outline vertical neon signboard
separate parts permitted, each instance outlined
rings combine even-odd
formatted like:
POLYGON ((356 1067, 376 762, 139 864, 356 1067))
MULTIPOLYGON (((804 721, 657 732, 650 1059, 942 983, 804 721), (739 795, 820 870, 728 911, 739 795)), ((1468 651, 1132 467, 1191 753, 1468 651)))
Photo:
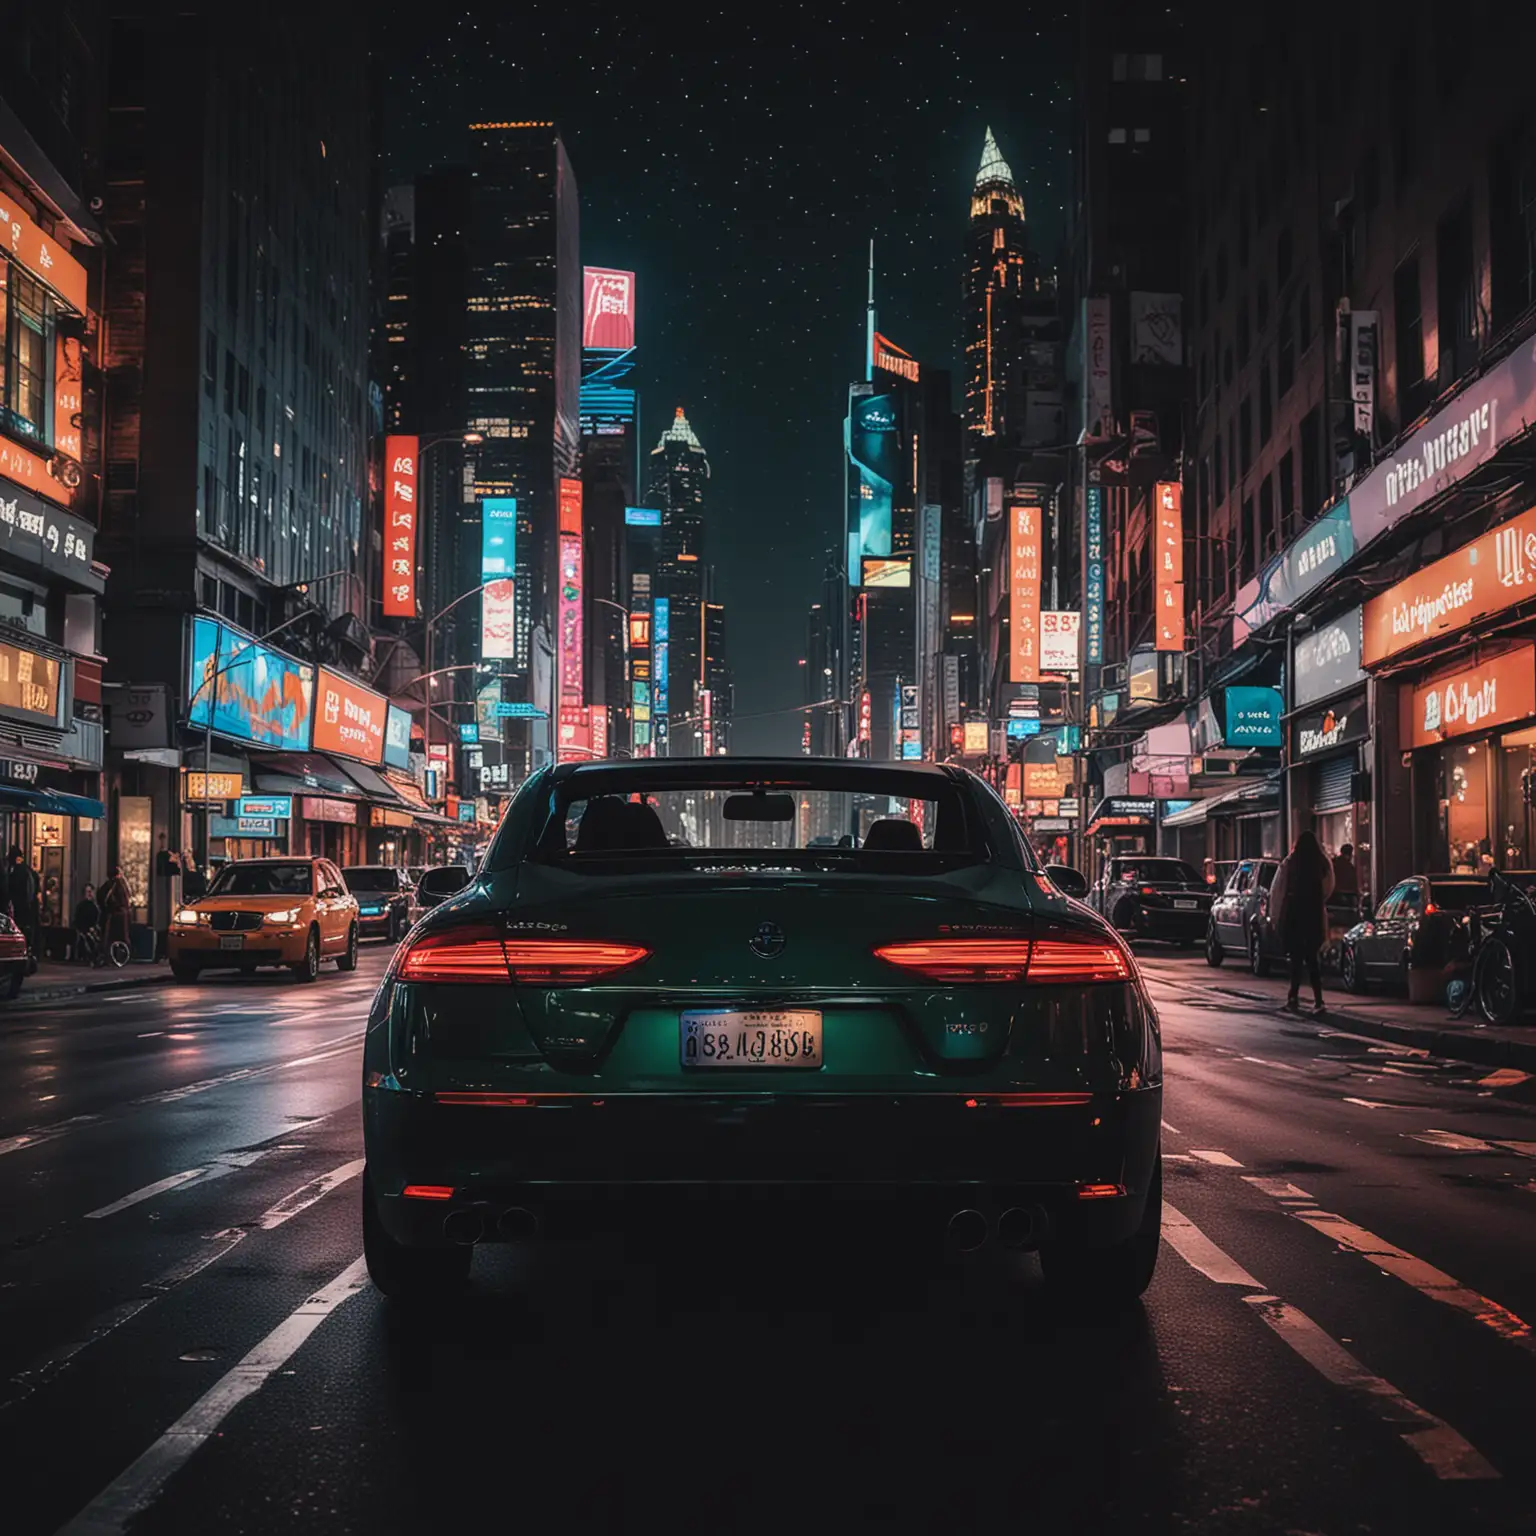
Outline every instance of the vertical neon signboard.
POLYGON ((1185 642, 1183 567, 1182 486, 1176 482, 1159 482, 1155 487, 1156 546, 1155 551, 1156 651, 1183 653, 1185 642))
POLYGON ((559 483, 559 583, 558 606, 560 699, 562 708, 578 706, 583 702, 584 684, 583 661, 583 579, 582 486, 579 480, 561 479, 559 483))
POLYGON ((414 436, 387 436, 385 442, 385 529, 383 611, 385 617, 415 617, 417 609, 416 582, 416 539, 418 516, 418 438, 414 436))
POLYGON ((1085 663, 1091 665, 1103 665, 1104 591, 1104 544, 1103 491, 1101 486, 1088 486, 1085 497, 1085 533, 1084 542, 1085 576, 1084 586, 1085 598, 1085 663))
POLYGON ((1010 509, 1009 583, 1010 639, 1010 680, 1014 682, 1035 682, 1039 681, 1042 542, 1042 515, 1039 506, 1017 505, 1010 509))
POLYGON ((516 624, 515 544, 518 501, 514 498, 495 497, 482 499, 480 506, 482 523, 481 594, 482 619, 481 632, 481 655, 483 659, 502 660, 514 658, 516 653, 516 624))

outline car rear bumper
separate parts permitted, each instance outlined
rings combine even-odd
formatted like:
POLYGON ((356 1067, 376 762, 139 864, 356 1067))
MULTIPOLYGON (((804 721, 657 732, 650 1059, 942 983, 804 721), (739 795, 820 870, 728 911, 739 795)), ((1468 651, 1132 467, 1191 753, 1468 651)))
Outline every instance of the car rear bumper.
POLYGON ((1200 939, 1205 937, 1209 924, 1209 908, 1179 910, 1142 907, 1134 931, 1139 936, 1154 938, 1200 939))
POLYGON ((443 1241, 443 1221, 450 1211, 478 1207, 494 1236, 499 1212, 518 1207, 541 1217, 621 1201, 792 1191, 799 1197, 891 1197, 930 1203, 942 1215, 967 1206, 993 1213, 1015 1205, 1044 1209, 1055 1235, 1099 1244, 1130 1236, 1140 1221, 1160 1142, 1161 1088, 1111 1094, 925 1093, 908 1096, 631 1094, 547 1096, 455 1095, 452 1101, 370 1087, 364 1092, 365 1141, 370 1177, 384 1225, 397 1241, 422 1245, 443 1241), (405 1197, 407 1185, 450 1192, 439 1199, 405 1197))

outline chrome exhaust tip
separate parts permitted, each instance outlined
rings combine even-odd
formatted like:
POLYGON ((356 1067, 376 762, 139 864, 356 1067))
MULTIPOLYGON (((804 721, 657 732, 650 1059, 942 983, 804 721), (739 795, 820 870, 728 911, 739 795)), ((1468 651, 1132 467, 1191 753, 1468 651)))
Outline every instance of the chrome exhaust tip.
POLYGON ((985 1216, 979 1211, 972 1209, 956 1211, 950 1218, 947 1229, 947 1241, 956 1251, 965 1253, 977 1251, 986 1244, 989 1234, 989 1225, 985 1216))
POLYGON ((499 1236, 506 1241, 528 1241, 537 1237, 540 1227, 538 1214, 524 1207, 510 1207, 501 1214, 497 1227, 499 1236))
POLYGON ((471 1245, 480 1241, 484 1234, 484 1220, 481 1211, 470 1208, 450 1212, 443 1222, 443 1235, 448 1241, 461 1245, 471 1245))
POLYGON ((1037 1241, 1037 1222, 1033 1212, 1025 1208, 1013 1207, 1004 1211, 997 1219, 995 1237, 1001 1246, 1011 1249, 1022 1249, 1034 1246, 1037 1241))

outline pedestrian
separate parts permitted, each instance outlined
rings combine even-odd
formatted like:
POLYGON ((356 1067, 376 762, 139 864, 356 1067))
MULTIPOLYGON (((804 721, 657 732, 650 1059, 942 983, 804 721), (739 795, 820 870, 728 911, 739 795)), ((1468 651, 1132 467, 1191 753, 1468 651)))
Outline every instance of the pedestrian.
POLYGON ((1359 893, 1358 874, 1353 861, 1354 848, 1352 844, 1345 843, 1340 848, 1338 853, 1332 861, 1334 877, 1334 893, 1340 897, 1357 897, 1359 893))
POLYGON ((120 865, 115 865, 112 870, 111 877, 102 890, 100 900, 105 922, 105 942, 109 951, 112 944, 119 941, 128 947, 132 896, 120 865))
POLYGON ((73 914, 74 944, 74 958, 78 961, 94 959, 99 947, 102 916, 93 884, 87 883, 73 914))
POLYGON ((181 856, 183 869, 181 894, 183 903, 195 902, 207 894, 208 879, 197 865, 194 854, 185 853, 181 856))
POLYGON ((20 846, 13 844, 10 850, 6 894, 12 919, 26 938, 30 952, 35 955, 37 950, 36 935, 38 891, 36 874, 28 863, 20 846))
POLYGON ((1324 1010, 1319 953, 1328 935, 1327 902, 1334 889, 1334 870, 1312 831, 1304 830, 1277 872, 1270 893, 1270 923, 1281 936, 1290 964, 1290 988, 1286 1007, 1297 1009, 1303 970, 1307 971, 1318 1013, 1324 1010))

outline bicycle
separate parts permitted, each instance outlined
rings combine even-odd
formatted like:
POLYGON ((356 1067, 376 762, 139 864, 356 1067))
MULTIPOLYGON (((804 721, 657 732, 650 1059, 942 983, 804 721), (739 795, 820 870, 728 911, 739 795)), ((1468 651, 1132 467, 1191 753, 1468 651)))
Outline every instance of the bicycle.
POLYGON ((1536 906, 1529 893, 1496 870, 1489 874, 1490 895, 1498 897, 1503 886, 1502 905, 1497 919, 1489 921, 1473 913, 1468 926, 1470 974, 1452 980, 1447 991, 1451 1018, 1461 1018, 1475 1006, 1486 1023, 1503 1026, 1513 1022, 1536 998, 1536 906))

